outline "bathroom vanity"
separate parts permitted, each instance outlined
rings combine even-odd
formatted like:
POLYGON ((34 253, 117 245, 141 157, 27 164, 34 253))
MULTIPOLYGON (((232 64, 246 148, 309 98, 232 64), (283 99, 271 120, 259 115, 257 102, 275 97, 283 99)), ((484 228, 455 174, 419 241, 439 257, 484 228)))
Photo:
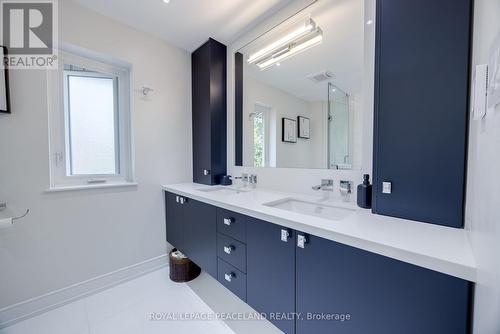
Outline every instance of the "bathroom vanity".
POLYGON ((215 186, 209 187, 192 183, 165 186, 167 241, 190 257, 199 266, 258 312, 269 314, 302 314, 298 319, 268 319, 285 333, 326 333, 337 329, 344 333, 468 333, 472 286, 475 279, 475 266, 466 234, 464 230, 405 221, 401 219, 374 215, 368 210, 358 209, 341 202, 323 202, 314 197, 265 190, 215 186), (306 319, 326 314, 349 315, 350 321, 306 319), (308 206, 315 206, 317 213, 326 208, 326 215, 308 213, 308 206), (293 202, 301 202, 303 207, 281 204, 293 202))
MULTIPOLYGON (((227 90, 230 109, 227 114, 233 150, 228 150, 228 173, 266 174, 268 182, 276 182, 303 191, 312 174, 326 179, 312 189, 324 193, 339 191, 347 200, 366 172, 373 175, 373 210, 363 210, 339 200, 338 196, 311 196, 266 190, 216 186, 213 177, 206 183, 209 173, 201 176, 200 156, 218 165, 218 155, 226 149, 196 151, 200 144, 221 140, 215 130, 203 140, 194 135, 194 181, 212 186, 190 183, 165 186, 167 241, 183 252, 204 270, 258 312, 268 314, 271 322, 285 333, 380 333, 449 334, 471 333, 472 294, 476 270, 463 222, 468 110, 468 99, 472 0, 414 0, 342 1, 318 0, 298 12, 282 15, 288 19, 255 29, 254 37, 236 41, 229 48, 228 69, 234 84, 227 90), (292 318, 270 315, 298 315, 292 318)), ((193 108, 195 124, 202 105, 206 119, 213 113, 202 102, 193 108)), ((193 79, 201 71, 193 62, 193 79)), ((213 117, 202 125, 211 128, 213 117)), ((206 95, 194 93, 193 101, 206 95)))

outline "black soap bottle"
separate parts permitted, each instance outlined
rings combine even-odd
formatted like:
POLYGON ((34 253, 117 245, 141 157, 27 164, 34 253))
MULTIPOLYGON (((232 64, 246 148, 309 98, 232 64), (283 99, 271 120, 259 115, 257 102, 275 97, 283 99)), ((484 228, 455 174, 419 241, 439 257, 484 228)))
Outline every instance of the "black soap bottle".
POLYGON ((372 196, 372 186, 370 183, 368 174, 363 175, 363 183, 357 186, 357 205, 362 208, 369 209, 371 208, 372 196))

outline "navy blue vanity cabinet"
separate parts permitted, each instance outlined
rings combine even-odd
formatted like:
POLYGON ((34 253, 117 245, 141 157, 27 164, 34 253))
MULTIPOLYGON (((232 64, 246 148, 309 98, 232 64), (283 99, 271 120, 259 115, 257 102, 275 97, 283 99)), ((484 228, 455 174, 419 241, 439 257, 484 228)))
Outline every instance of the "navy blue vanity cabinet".
POLYGON ((186 199, 184 205, 184 248, 183 252, 194 262, 205 271, 213 277, 217 277, 217 262, 216 247, 217 243, 216 220, 216 207, 191 199, 186 199))
POLYGON ((247 217, 241 214, 231 211, 219 208, 217 210, 217 228, 218 232, 224 234, 244 243, 246 242, 246 221, 247 217))
POLYGON ((217 278, 220 283, 242 300, 246 302, 246 274, 239 270, 235 267, 230 264, 219 258, 218 261, 218 273, 217 278))
POLYGON ((246 302, 246 279, 247 263, 246 228, 246 223, 247 217, 241 214, 220 208, 217 208, 217 233, 218 281, 241 299, 246 302))
POLYGON ((166 224, 166 240, 172 245, 182 251, 184 250, 184 243, 183 220, 183 207, 181 201, 183 201, 183 197, 169 192, 165 192, 166 224))
POLYGON ((218 233, 217 238, 217 254, 218 258, 230 264, 242 272, 246 273, 247 269, 246 268, 247 259, 246 246, 245 244, 234 239, 221 233, 218 233))
POLYGON ((295 312, 295 260, 294 231, 277 225, 253 218, 247 217, 247 303, 259 312, 266 313, 273 324, 285 333, 289 334, 294 333, 295 324, 293 318, 291 320, 271 318, 271 314, 290 314, 295 312))
POLYGON ((193 149, 193 182, 211 185, 218 184, 220 176, 226 174, 226 112, 226 81, 227 63, 226 46, 211 38, 208 41, 192 53, 192 127, 193 149))
POLYGON ((472 0, 377 0, 375 95, 373 212, 380 214, 453 227, 463 227, 463 212, 467 140, 472 8, 472 0), (383 182, 389 182, 384 193, 383 182))
POLYGON ((213 206, 183 196, 168 192, 165 192, 166 208, 166 240, 173 246, 181 251, 191 259, 196 264, 213 277, 217 278, 217 258, 216 249, 217 243, 216 212, 217 208, 213 206))
MULTIPOLYGON (((304 248, 296 247, 296 298, 297 312, 302 314, 303 320, 297 321, 297 334, 316 334, 329 333, 357 334, 361 333, 408 334, 462 334, 469 333, 469 301, 471 283, 454 277, 385 257, 314 236, 308 236, 304 248), (331 314, 349 314, 350 320, 306 320, 309 313, 318 317, 331 314)), ((297 237, 305 235, 297 232, 297 237)))

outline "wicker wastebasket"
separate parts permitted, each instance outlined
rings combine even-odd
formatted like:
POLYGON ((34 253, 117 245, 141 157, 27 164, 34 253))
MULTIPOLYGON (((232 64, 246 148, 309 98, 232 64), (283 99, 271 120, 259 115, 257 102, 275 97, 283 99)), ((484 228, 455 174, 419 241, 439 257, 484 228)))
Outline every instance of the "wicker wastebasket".
POLYGON ((174 248, 169 254, 170 273, 169 275, 171 280, 175 282, 187 282, 192 280, 199 276, 201 270, 199 266, 198 266, 178 250, 174 248))

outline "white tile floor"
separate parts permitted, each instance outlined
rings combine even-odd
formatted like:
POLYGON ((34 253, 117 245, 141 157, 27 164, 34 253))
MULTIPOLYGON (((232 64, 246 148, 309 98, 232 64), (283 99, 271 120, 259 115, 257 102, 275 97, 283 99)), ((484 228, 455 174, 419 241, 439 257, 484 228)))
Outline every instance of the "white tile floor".
POLYGON ((154 312, 197 313, 214 313, 186 284, 172 283, 168 278, 168 269, 161 269, 86 298, 71 303, 59 308, 0 330, 0 334, 133 334, 154 334, 158 333, 193 334, 199 333, 208 334, 229 334, 234 333, 224 322, 217 320, 202 321, 172 320, 150 321, 150 314, 154 312))

